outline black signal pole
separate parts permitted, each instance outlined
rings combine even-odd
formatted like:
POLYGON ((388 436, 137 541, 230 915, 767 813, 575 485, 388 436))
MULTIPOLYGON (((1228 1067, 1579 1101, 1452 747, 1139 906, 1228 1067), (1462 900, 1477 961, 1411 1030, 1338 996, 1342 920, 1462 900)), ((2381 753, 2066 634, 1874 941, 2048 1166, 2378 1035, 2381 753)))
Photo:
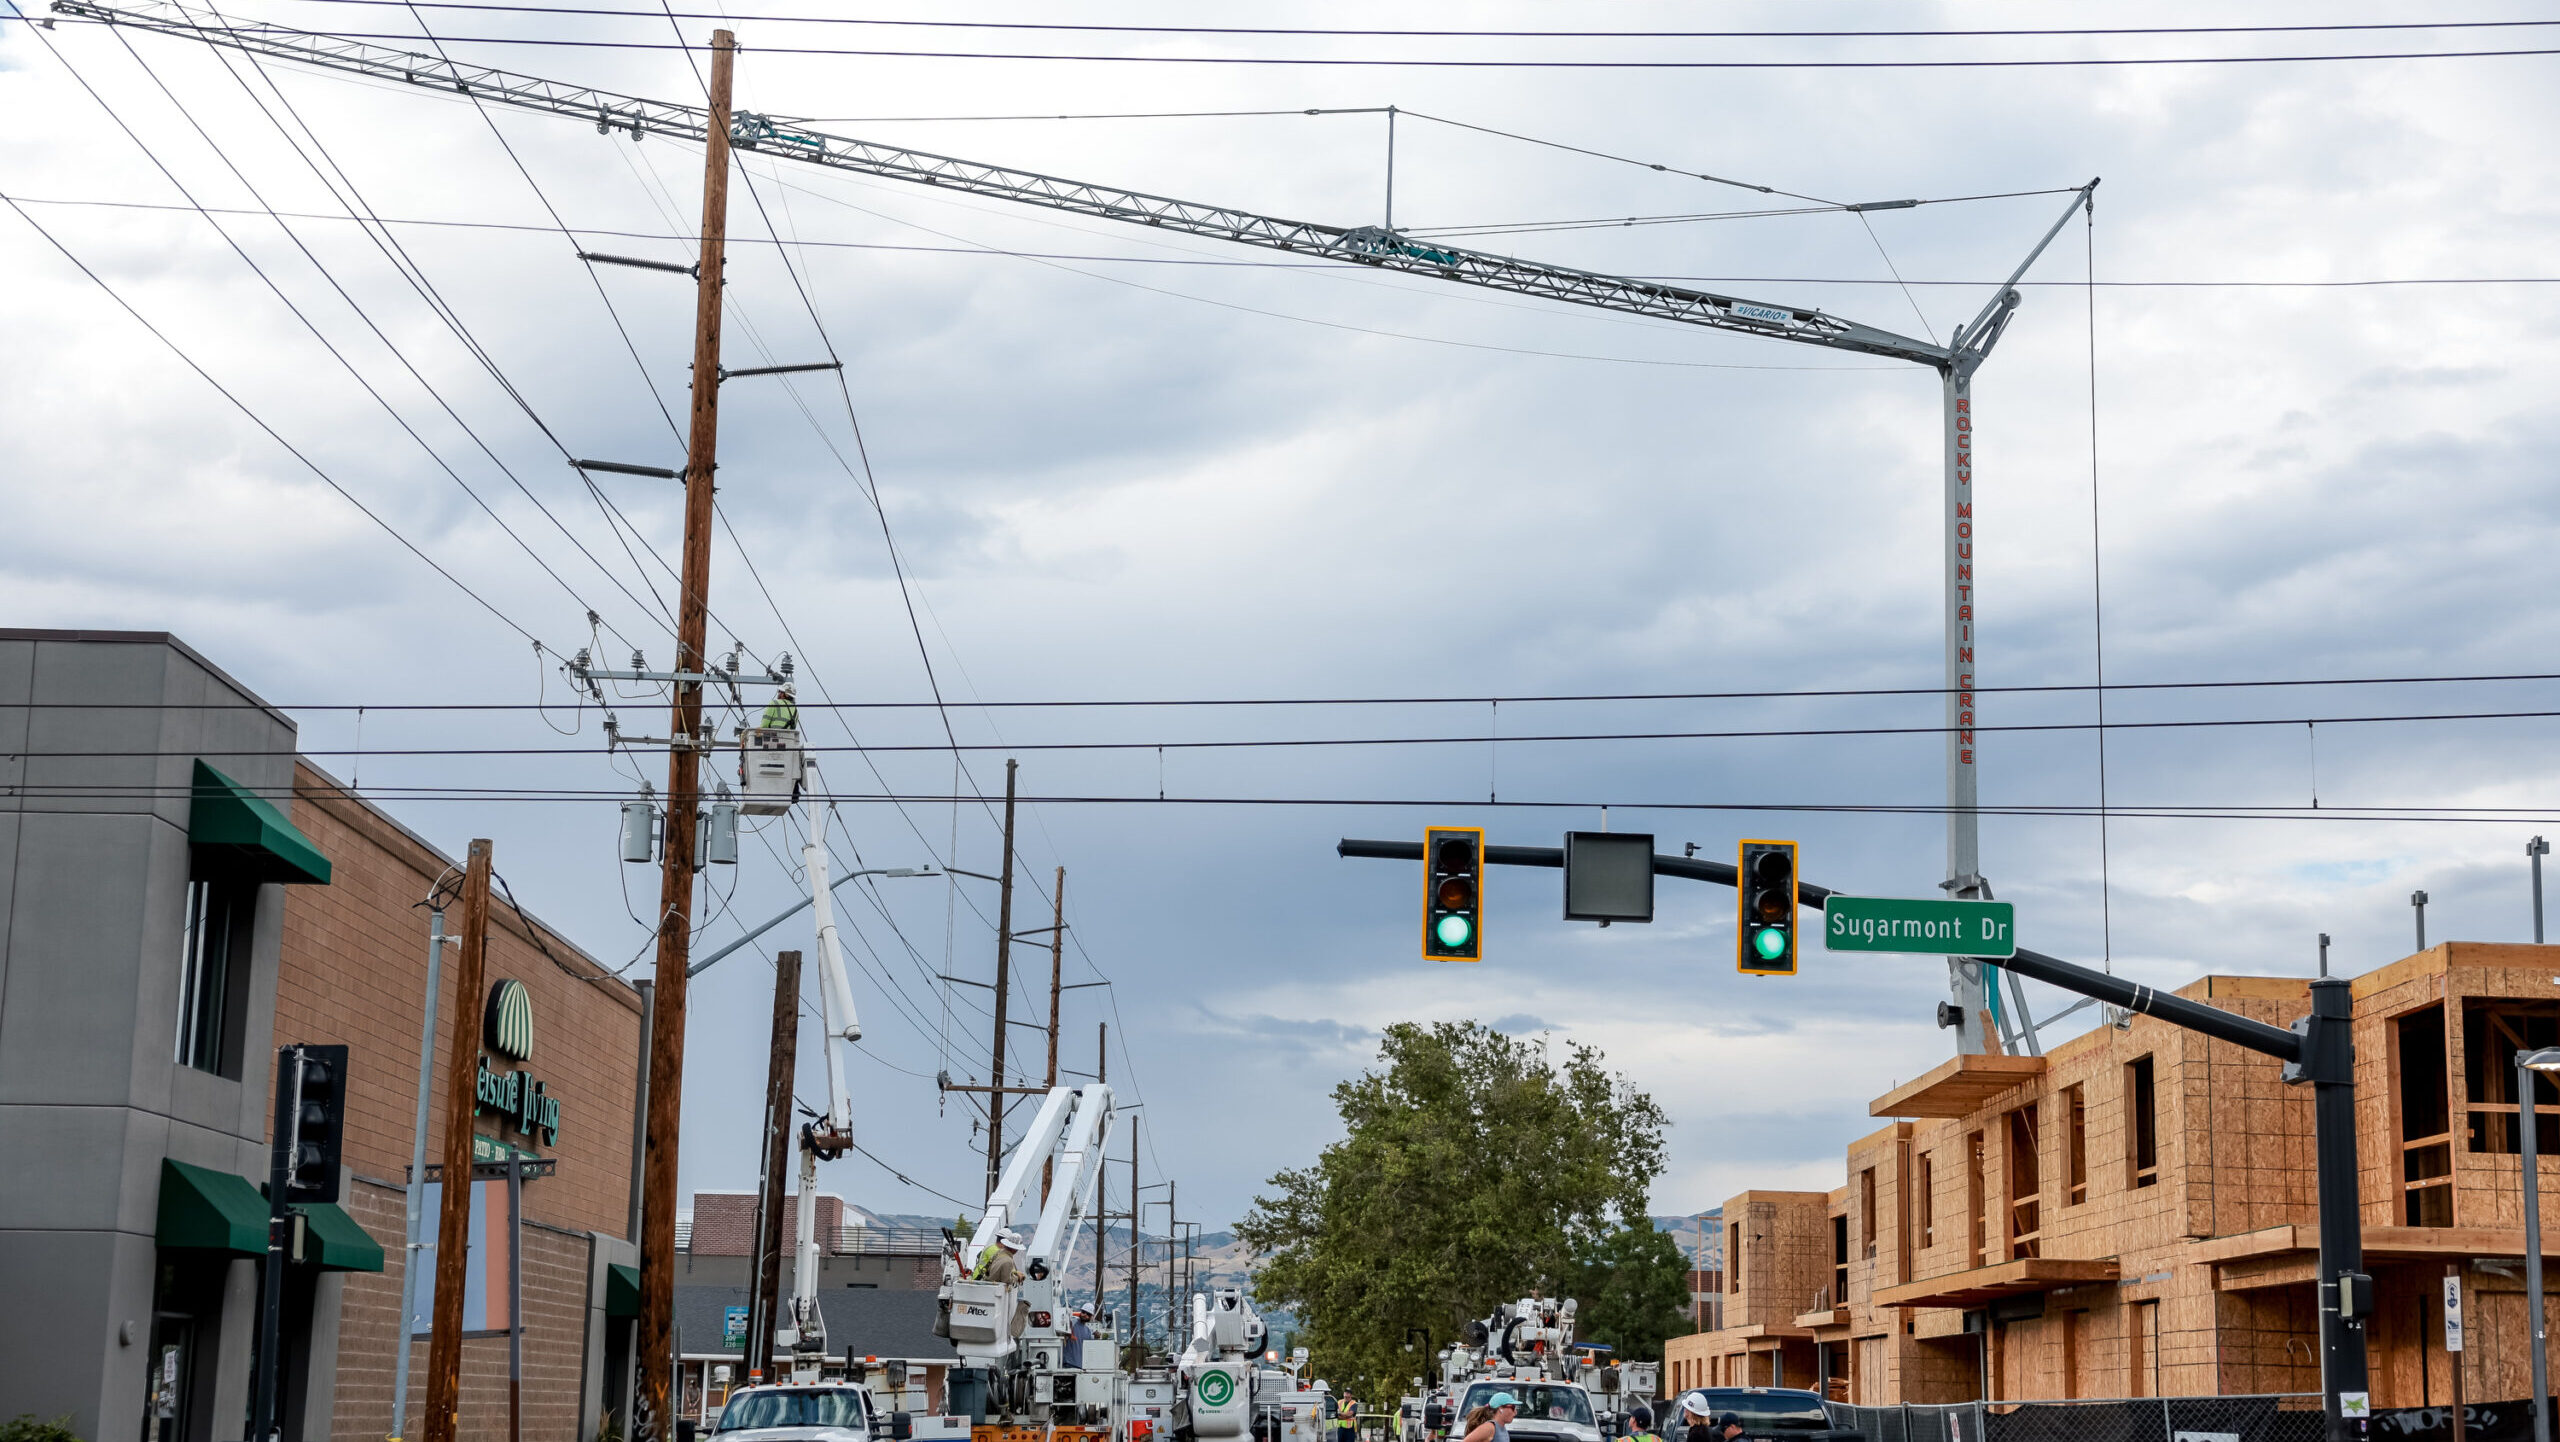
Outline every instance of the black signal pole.
POLYGON ((283 1277, 290 1251, 293 1216, 288 1196, 299 1139, 303 1050, 298 1045, 279 1049, 268 1197, 270 1208, 257 1341, 250 1442, 273 1442, 277 1436, 276 1409, 283 1277))
MULTIPOLYGON (((2311 1013, 2288 1031, 2023 948, 1999 964, 2021 975, 2282 1060, 2284 1081, 2314 1087, 2315 1179, 2318 1213, 2318 1277, 2324 1402, 2330 1442, 2358 1442, 2369 1407, 2366 1317, 2370 1314, 2372 1283, 2362 1270, 2354 1104, 2354 1064, 2349 982, 2325 976, 2310 982, 2311 1013)), ((1737 884, 1733 865, 1656 853, 1653 873, 1724 885, 1737 884)), ((1421 861, 1425 850, 1420 842, 1343 839, 1336 850, 1342 857, 1421 861)), ((1563 868, 1562 848, 1486 845, 1484 864, 1563 868)), ((1834 892, 1799 880, 1799 902, 1817 908, 1834 892)))

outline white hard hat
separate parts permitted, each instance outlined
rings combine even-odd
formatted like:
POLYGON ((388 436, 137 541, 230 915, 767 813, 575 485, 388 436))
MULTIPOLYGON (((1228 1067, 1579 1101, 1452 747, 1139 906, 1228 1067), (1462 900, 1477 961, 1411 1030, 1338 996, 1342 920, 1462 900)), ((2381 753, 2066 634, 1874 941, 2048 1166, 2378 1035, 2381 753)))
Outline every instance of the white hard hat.
POLYGON ((998 1244, 1013 1250, 1020 1250, 1024 1244, 1022 1239, 1016 1231, 1009 1228, 1000 1231, 996 1240, 998 1244))

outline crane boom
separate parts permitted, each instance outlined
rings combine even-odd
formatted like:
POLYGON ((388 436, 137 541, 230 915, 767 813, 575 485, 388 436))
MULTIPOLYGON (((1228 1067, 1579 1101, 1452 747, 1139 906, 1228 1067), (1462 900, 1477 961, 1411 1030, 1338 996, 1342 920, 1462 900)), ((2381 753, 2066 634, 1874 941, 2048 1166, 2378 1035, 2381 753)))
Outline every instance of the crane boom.
MULTIPOLYGON (((1379 226, 1344 227, 1297 221, 798 128, 787 121, 742 110, 733 117, 731 145, 772 157, 1233 242, 1682 323, 1945 367, 1955 353, 1949 348, 1804 308, 1419 241, 1379 226)), ((493 101, 594 123, 602 134, 618 130, 700 143, 705 139, 709 113, 702 108, 619 94, 262 22, 233 24, 170 0, 117 8, 81 0, 54 0, 53 14, 203 41, 259 55, 493 101)))
MULTIPOLYGON (((2021 303, 2017 284, 2075 212, 2092 211, 2096 179, 2074 189, 2064 211, 1975 318, 1939 345, 1800 307, 1423 242, 1381 226, 1342 227, 1295 221, 817 132, 743 110, 732 115, 730 145, 778 158, 1155 228, 1707 328, 1910 362, 1937 370, 1942 387, 1942 581, 1949 892, 1960 899, 1990 894, 1980 870, 1976 698, 1979 680, 1974 556, 1981 528, 1972 485, 1978 421, 1970 384, 2021 303)), ((137 28, 297 63, 413 85, 591 122, 600 130, 707 142, 708 111, 381 47, 358 39, 262 23, 237 25, 172 0, 147 0, 125 9, 79 0, 52 0, 52 13, 79 20, 137 28)), ((2016 1024, 2003 1021, 1992 961, 1948 958, 1960 1053, 2001 1052, 2009 1040, 2039 1052, 2036 1027, 2011 976, 2016 1024)))

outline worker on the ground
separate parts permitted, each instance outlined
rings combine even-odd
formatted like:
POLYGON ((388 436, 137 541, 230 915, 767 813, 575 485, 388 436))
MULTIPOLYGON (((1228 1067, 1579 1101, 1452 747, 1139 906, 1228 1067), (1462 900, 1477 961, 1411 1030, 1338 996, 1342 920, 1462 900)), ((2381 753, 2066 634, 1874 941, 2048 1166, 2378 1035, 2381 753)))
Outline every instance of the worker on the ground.
POLYGON ((1628 1429, 1624 1436, 1624 1442, 1662 1442, 1652 1431, 1653 1417, 1651 1409, 1641 1405, 1633 1408, 1628 1417, 1628 1429))
POLYGON ((787 682, 780 686, 774 698, 765 709, 759 724, 763 729, 796 730, 798 721, 796 702, 796 690, 793 684, 787 682))
POLYGON ((1009 1228, 1000 1231, 996 1239, 981 1251, 971 1275, 971 1280, 990 1281, 1009 1286, 1018 1285, 1025 1279, 1017 1258, 1024 1243, 1018 1234, 1009 1228))
POLYGON ((1342 1400, 1337 1419, 1337 1432, 1342 1442, 1356 1442, 1359 1422, 1357 1397, 1346 1394, 1342 1400))
POLYGON ((1488 1398, 1485 1404, 1470 1413, 1462 1442, 1510 1442, 1509 1425, 1518 1415, 1518 1400, 1507 1391, 1498 1391, 1488 1398))

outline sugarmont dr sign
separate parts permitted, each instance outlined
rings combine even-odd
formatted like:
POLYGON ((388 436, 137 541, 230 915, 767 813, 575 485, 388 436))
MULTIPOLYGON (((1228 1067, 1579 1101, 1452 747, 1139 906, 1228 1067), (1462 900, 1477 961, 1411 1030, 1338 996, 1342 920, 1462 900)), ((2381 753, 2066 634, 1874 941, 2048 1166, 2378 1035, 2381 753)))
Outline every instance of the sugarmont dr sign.
POLYGON ((2016 955, 2014 905, 2006 902, 1853 897, 1834 894, 1825 901, 1823 934, 1831 951, 1937 954, 1997 958, 2016 955))

